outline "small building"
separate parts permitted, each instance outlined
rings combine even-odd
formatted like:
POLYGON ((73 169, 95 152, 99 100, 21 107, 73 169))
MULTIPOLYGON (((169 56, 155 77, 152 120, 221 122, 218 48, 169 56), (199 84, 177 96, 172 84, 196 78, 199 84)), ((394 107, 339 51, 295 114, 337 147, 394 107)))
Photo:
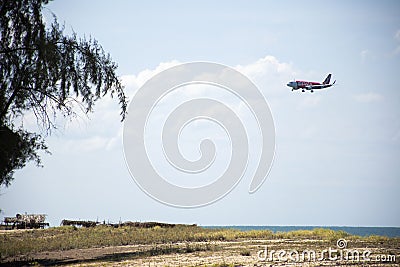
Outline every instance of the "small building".
POLYGON ((45 222, 46 218, 46 214, 26 214, 22 215, 17 213, 15 217, 5 217, 4 219, 4 223, 6 227, 6 229, 33 229, 44 228, 50 224, 45 222))

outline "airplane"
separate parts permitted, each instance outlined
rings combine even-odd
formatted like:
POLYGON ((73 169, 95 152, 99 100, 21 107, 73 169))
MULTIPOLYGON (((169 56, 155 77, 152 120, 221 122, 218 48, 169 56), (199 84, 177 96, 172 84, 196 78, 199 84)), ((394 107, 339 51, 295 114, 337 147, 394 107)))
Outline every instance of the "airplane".
POLYGON ((332 74, 328 74, 328 75, 326 78, 323 82, 323 83, 316 82, 300 81, 293 81, 288 83, 287 86, 291 87, 292 89, 292 91, 300 89, 302 89, 302 92, 305 92, 305 90, 310 90, 312 94, 313 93, 315 89, 322 89, 330 87, 334 85, 336 81, 336 80, 331 84, 330 85, 330 81, 332 74))

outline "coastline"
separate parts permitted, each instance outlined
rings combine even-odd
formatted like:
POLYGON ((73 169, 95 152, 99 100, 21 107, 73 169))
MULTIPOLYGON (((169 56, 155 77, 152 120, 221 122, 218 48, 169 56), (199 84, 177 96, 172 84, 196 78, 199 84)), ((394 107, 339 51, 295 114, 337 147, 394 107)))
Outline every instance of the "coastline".
POLYGON ((366 237, 367 236, 375 235, 379 236, 396 237, 400 237, 400 227, 387 226, 381 227, 383 226, 323 226, 315 225, 317 226, 301 225, 292 226, 286 225, 200 225, 201 227, 213 229, 234 229, 242 231, 259 230, 269 230, 275 233, 278 232, 287 232, 301 230, 311 230, 317 228, 334 230, 335 231, 344 231, 352 235, 362 236, 366 237))

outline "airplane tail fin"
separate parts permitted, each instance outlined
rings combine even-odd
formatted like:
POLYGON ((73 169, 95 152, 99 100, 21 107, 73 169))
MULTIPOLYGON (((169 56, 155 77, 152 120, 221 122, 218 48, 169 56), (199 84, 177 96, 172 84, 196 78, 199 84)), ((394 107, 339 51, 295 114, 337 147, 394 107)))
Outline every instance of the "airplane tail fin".
POLYGON ((331 76, 333 75, 329 74, 328 75, 324 81, 323 84, 329 84, 330 82, 331 76))

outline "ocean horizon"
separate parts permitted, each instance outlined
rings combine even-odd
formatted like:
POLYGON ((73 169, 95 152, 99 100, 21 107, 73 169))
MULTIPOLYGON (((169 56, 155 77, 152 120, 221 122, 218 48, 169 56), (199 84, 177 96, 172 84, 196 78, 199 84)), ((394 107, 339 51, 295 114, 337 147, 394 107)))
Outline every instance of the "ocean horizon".
POLYGON ((365 236, 378 235, 376 236, 400 237, 400 227, 367 227, 345 226, 264 226, 256 225, 258 226, 244 225, 220 225, 216 226, 210 225, 201 226, 201 227, 208 228, 214 228, 235 229, 243 231, 258 230, 269 230, 275 233, 278 232, 286 232, 300 230, 311 230, 317 228, 330 229, 336 231, 343 231, 348 233, 352 235, 365 236))

